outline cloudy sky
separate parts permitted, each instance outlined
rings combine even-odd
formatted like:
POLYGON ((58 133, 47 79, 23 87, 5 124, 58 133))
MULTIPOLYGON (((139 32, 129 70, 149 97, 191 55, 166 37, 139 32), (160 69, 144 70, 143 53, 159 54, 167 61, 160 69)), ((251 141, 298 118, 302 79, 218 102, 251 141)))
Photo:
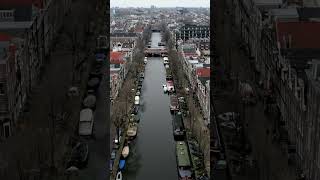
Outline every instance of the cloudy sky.
POLYGON ((149 6, 154 5, 157 7, 174 7, 178 6, 179 7, 210 7, 210 0, 110 0, 110 6, 113 7, 151 7, 149 6))

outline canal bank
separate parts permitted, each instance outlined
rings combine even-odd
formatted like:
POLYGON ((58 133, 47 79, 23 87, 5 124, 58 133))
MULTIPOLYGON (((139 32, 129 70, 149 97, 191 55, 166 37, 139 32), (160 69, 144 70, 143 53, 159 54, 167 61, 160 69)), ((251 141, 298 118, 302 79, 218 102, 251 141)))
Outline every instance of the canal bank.
MULTIPOLYGON (((158 57, 148 58, 148 62, 145 69, 145 77, 142 89, 140 110, 139 114, 140 118, 139 129, 137 137, 130 147, 130 154, 127 161, 127 166, 125 170, 123 179, 128 180, 152 179, 159 180, 165 179, 168 180, 174 180, 178 179, 176 161, 175 142, 173 138, 172 121, 172 116, 169 108, 170 100, 168 95, 163 93, 162 84, 165 84, 165 67, 164 69, 162 58, 158 57)), ((161 37, 160 33, 152 33, 151 42, 151 47, 157 47, 159 42, 161 41, 161 37)))

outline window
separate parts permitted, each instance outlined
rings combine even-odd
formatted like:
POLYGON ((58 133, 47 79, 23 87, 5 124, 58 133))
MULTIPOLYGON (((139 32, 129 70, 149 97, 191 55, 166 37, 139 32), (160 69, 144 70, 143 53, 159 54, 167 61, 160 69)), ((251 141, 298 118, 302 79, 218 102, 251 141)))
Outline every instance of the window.
POLYGON ((3 126, 4 130, 4 134, 5 138, 8 138, 9 137, 11 133, 10 130, 10 123, 8 122, 6 123, 4 123, 3 126))
POLYGON ((5 94, 4 83, 0 83, 0 95, 4 95, 5 94))

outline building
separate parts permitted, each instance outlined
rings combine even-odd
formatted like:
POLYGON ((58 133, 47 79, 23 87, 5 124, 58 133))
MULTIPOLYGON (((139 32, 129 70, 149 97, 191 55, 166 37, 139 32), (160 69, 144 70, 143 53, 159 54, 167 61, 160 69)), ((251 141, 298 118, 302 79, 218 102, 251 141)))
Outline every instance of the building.
MULTIPOLYGON (((203 115, 206 121, 210 119, 210 67, 201 67, 196 69, 196 75, 197 81, 196 92, 202 112, 203 115)), ((208 125, 210 122, 211 121, 207 121, 208 125)))
POLYGON ((16 122, 21 112, 26 101, 27 91, 27 80, 24 76, 26 72, 26 66, 25 57, 21 53, 22 48, 23 40, 12 37, 4 34, 0 34, 0 47, 4 50, 1 55, 0 62, 0 100, 1 104, 0 109, 0 136, 6 138, 11 135, 12 127, 16 122))
POLYGON ((112 99, 115 99, 117 97, 119 89, 121 88, 123 82, 126 77, 127 73, 128 73, 131 62, 131 56, 130 54, 125 52, 113 51, 114 52, 110 52, 110 79, 111 95, 112 99))
POLYGON ((57 1, 27 0, 22 1, 16 0, 4 0, 0 2, 0 44, 1 48, 0 69, 0 87, 1 91, 0 100, 0 131, 2 137, 7 137, 14 132, 15 124, 24 108, 27 97, 35 86, 39 78, 40 70, 44 65, 45 60, 49 58, 51 49, 53 45, 53 39, 57 34, 62 24, 64 16, 69 10, 71 4, 71 0, 57 1))
POLYGON ((191 38, 210 38, 210 26, 208 25, 199 25, 188 23, 176 30, 175 35, 175 41, 181 40, 185 41, 191 38))
POLYGON ((266 97, 271 101, 267 104, 273 106, 278 117, 273 123, 281 142, 288 148, 287 155, 289 160, 293 160, 298 170, 304 174, 306 179, 315 180, 319 179, 320 166, 319 153, 319 138, 318 127, 319 119, 317 116, 319 110, 318 105, 318 83, 315 77, 316 68, 318 63, 313 59, 320 59, 319 26, 318 18, 319 18, 318 12, 313 8, 300 8, 301 1, 286 1, 286 3, 272 0, 266 1, 255 0, 253 1, 237 1, 234 11, 235 17, 235 24, 240 30, 240 36, 244 42, 248 52, 248 57, 253 57, 258 79, 262 82, 263 88, 267 93, 266 97), (298 7, 284 8, 288 5, 296 4, 298 7), (310 70, 310 63, 313 67, 313 71, 310 70), (270 5, 265 3, 270 1, 270 5))
POLYGON ((0 22, 8 21, 11 22, 17 22, 32 21, 33 18, 39 11, 41 9, 45 6, 43 0, 26 0, 20 1, 22 0, 3 0, 1 1, 0 2, 0 22))

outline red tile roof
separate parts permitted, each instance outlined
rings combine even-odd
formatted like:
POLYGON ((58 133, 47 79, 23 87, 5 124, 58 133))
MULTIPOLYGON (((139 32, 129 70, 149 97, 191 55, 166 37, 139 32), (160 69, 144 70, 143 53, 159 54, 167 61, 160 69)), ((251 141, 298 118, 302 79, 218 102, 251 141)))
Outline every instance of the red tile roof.
POLYGON ((123 54, 120 52, 110 52, 110 64, 123 64, 124 62, 123 58, 123 54))
POLYGON ((320 48, 320 22, 277 22, 276 27, 277 35, 277 39, 280 44, 281 48, 286 48, 286 42, 289 42, 289 36, 291 36, 291 44, 290 48, 320 48))
POLYGON ((39 8, 43 8, 43 0, 0 0, 0 7, 1 5, 6 6, 10 6, 25 5, 33 5, 39 8))
POLYGON ((202 77, 210 77, 210 68, 198 68, 197 70, 196 68, 196 72, 197 76, 202 77))

